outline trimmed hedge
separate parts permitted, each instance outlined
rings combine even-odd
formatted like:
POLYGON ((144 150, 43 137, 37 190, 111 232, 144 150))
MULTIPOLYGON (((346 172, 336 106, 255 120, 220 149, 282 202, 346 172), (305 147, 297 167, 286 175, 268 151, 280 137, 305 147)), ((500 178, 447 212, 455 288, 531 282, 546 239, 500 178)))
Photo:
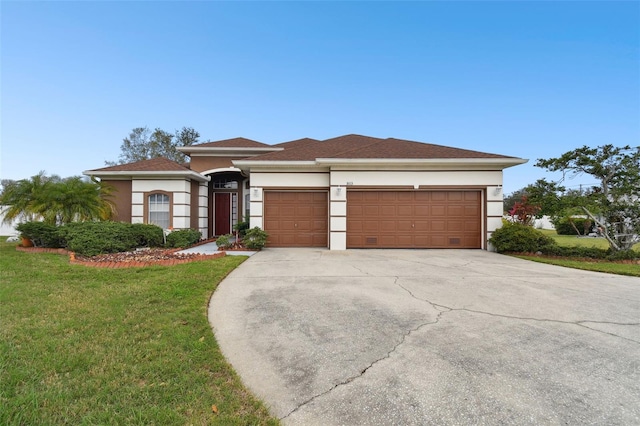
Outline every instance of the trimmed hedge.
POLYGON ((519 223, 508 222, 504 221, 503 226, 495 231, 489 241, 496 249, 499 253, 510 252, 532 252, 543 251, 548 248, 556 246, 556 242, 552 238, 547 236, 530 226, 519 223))
POLYGON ((615 252, 610 249, 604 249, 593 247, 570 247, 556 246, 554 247, 548 247, 541 251, 544 255, 565 257, 586 258, 600 260, 618 261, 621 260, 631 260, 640 259, 640 252, 632 250, 619 251, 615 252))
POLYGON ((19 225, 15 228, 25 237, 33 241, 35 246, 51 248, 64 248, 85 256, 91 256, 99 254, 127 251, 140 247, 147 247, 162 246, 164 238, 163 231, 159 226, 143 224, 134 224, 119 222, 77 222, 58 227, 40 222, 27 222, 19 225))
POLYGON ((120 222, 81 222, 68 224, 59 228, 59 232, 64 238, 66 242, 66 248, 83 256, 93 256, 99 254, 129 251, 139 247, 158 246, 162 244, 163 238, 163 232, 161 228, 154 225, 133 224, 120 222))
POLYGON ((195 244, 200 240, 202 235, 200 231, 193 229, 183 229, 174 231, 167 235, 166 240, 166 246, 174 248, 185 248, 195 244))

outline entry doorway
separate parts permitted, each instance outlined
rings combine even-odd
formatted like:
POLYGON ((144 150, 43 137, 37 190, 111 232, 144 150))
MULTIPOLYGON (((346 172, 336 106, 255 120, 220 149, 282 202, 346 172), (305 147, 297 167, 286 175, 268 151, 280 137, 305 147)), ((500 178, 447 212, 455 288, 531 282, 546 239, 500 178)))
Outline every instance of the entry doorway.
POLYGON ((215 220, 214 231, 214 235, 222 235, 231 233, 231 199, 232 193, 215 193, 214 206, 215 215, 214 216, 215 220))

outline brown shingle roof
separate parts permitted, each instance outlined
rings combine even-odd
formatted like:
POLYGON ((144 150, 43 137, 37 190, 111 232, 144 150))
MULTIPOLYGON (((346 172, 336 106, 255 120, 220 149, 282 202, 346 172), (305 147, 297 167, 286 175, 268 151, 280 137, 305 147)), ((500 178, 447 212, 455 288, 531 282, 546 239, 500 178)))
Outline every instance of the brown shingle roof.
POLYGON ((279 143, 272 146, 279 147, 286 149, 297 148, 311 144, 319 142, 318 140, 309 138, 304 138, 295 140, 292 141, 279 143))
POLYGON ((380 139, 358 135, 346 135, 322 141, 319 141, 314 143, 310 142, 298 145, 288 149, 286 148, 282 151, 265 154, 251 158, 251 160, 264 161, 313 161, 317 158, 327 158, 344 151, 365 147, 376 142, 382 140, 380 139))
POLYGON ((161 157, 157 158, 139 161, 131 163, 91 170, 94 171, 107 172, 126 171, 124 172, 133 171, 190 171, 190 169, 174 161, 161 157))
POLYGON ((315 141, 311 139, 303 139, 278 145, 286 149, 282 151, 269 153, 250 158, 255 161, 313 161, 318 158, 381 159, 452 159, 475 158, 514 158, 501 155, 412 141, 390 138, 384 139, 352 134, 321 141, 315 141))
POLYGON ((241 148, 264 147, 268 147, 272 146, 256 141, 240 137, 236 138, 228 139, 224 140, 214 141, 193 145, 193 147, 218 147, 222 148, 233 147, 241 148))
POLYGON ((369 145, 363 148, 362 147, 336 153, 328 158, 342 158, 395 159, 451 159, 474 158, 505 158, 505 156, 501 155, 426 143, 398 139, 392 138, 388 138, 369 145))

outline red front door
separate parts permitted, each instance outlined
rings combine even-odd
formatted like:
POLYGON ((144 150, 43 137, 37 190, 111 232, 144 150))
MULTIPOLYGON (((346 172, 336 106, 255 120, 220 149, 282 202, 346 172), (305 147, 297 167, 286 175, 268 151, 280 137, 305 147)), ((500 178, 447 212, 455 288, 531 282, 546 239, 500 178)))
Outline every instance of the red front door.
POLYGON ((215 193, 215 219, 214 217, 215 224, 214 228, 215 230, 214 235, 220 235, 229 234, 231 231, 230 219, 231 211, 231 193, 215 193))

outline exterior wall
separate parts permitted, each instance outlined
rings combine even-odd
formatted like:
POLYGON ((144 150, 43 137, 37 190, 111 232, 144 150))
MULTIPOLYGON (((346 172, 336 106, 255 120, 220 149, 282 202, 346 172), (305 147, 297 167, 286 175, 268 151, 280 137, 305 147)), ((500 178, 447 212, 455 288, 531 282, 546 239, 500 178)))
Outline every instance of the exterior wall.
POLYGON ((114 217, 114 221, 125 222, 131 222, 132 216, 132 182, 129 180, 103 180, 102 182, 115 188, 113 200, 116 210, 116 216, 114 217))
POLYGON ((499 186, 488 186, 486 190, 486 245, 482 247, 490 251, 495 251, 495 249, 488 241, 494 231, 502 226, 503 208, 503 196, 502 185, 501 182, 499 186))
POLYGON ((131 223, 148 223, 147 198, 151 193, 158 192, 165 193, 170 196, 170 212, 171 222, 170 226, 175 229, 185 229, 191 227, 190 205, 191 199, 191 181, 188 179, 164 180, 153 180, 133 179, 131 193, 132 206, 131 223))
POLYGON ((206 238, 208 235, 208 218, 209 214, 208 203, 208 182, 200 182, 198 189, 198 218, 197 224, 198 228, 202 234, 203 238, 206 238))
POLYGON ((263 190, 273 188, 284 189, 325 188, 329 188, 330 177, 329 173, 315 172, 297 172, 276 172, 272 173, 264 172, 255 172, 250 175, 251 188, 248 190, 250 195, 250 227, 263 227, 263 190))
POLYGON ((195 181, 191 181, 190 196, 190 227, 199 230, 201 233, 203 238, 207 238, 207 214, 208 214, 206 197, 207 183, 204 183, 204 193, 205 195, 204 206, 201 205, 202 202, 201 197, 201 189, 202 183, 195 181), (202 221, 202 219, 204 219, 204 226, 202 221), (204 210, 200 207, 204 207, 204 210))
POLYGON ((189 167, 190 169, 200 173, 206 171, 214 169, 235 167, 232 163, 233 160, 239 160, 243 157, 222 157, 202 156, 198 156, 192 155, 191 158, 189 167))

